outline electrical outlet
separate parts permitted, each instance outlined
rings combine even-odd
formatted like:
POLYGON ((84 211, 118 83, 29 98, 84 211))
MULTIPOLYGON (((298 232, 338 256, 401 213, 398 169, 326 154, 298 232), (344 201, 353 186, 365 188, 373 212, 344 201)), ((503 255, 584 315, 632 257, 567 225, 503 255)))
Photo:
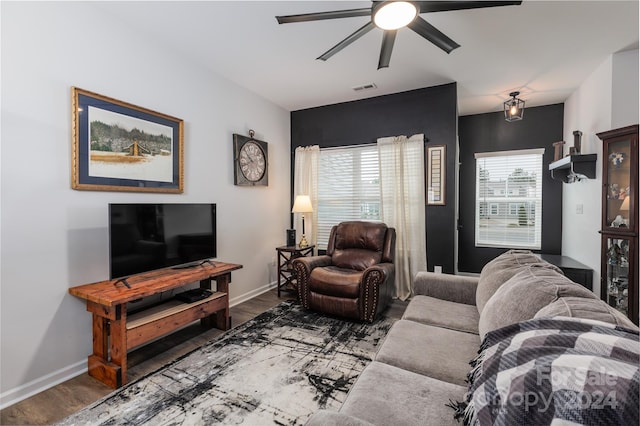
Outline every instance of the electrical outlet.
POLYGON ((435 265, 434 268, 434 273, 442 273, 442 266, 440 265, 435 265))
POLYGON ((576 207, 576 214, 583 214, 583 204, 577 204, 576 207))

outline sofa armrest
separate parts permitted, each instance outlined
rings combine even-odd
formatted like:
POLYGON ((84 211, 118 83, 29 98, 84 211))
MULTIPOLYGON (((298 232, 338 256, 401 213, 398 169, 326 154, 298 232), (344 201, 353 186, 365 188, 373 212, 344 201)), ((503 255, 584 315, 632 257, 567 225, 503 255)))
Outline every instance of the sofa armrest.
POLYGON ((478 280, 476 277, 471 277, 421 271, 414 276, 413 291, 415 295, 423 295, 449 301, 471 305, 476 305, 476 291, 478 280))
POLYGON ((326 410, 319 410, 311 416, 304 426, 373 426, 372 424, 366 421, 343 413, 326 410))

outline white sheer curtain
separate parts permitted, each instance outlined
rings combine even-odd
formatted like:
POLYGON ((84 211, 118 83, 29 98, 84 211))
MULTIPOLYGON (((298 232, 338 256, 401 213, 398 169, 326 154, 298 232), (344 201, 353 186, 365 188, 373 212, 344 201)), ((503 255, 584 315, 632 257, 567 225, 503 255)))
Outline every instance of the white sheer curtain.
POLYGON ((410 137, 402 136, 384 138, 378 139, 378 144, 380 168, 381 204, 381 218, 387 225, 396 229, 396 294, 399 299, 406 300, 411 294, 413 277, 418 271, 426 270, 426 240, 425 207, 424 150, 424 138, 421 133, 410 137))
MULTIPOLYGON (((294 182, 294 201, 296 195, 309 195, 314 212, 310 213, 305 213, 305 235, 307 240, 310 245, 316 244, 317 217, 318 203, 318 180, 319 160, 320 150, 318 145, 304 147, 299 147, 295 149, 294 182)), ((297 243, 300 239, 302 234, 302 223, 301 214, 294 214, 294 228, 297 230, 296 235, 297 243)))

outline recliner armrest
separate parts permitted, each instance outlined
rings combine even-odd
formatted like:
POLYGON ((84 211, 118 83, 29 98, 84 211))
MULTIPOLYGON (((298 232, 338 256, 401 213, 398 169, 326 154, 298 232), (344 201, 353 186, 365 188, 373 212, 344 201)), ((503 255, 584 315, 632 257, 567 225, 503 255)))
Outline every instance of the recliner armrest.
POLYGON ((471 305, 476 305, 476 289, 479 278, 421 271, 414 276, 413 291, 415 295, 423 295, 449 301, 471 305))
POLYGON ((366 275, 375 271, 380 271, 383 275, 383 281, 389 276, 395 274, 395 264, 391 263, 380 263, 371 266, 364 271, 363 274, 366 278, 366 275))
POLYGON ((298 263, 304 266, 307 274, 309 274, 314 268, 318 267, 322 267, 331 265, 331 257, 327 255, 320 255, 318 256, 312 256, 300 257, 293 260, 292 264, 298 263))
POLYGON ((360 288, 360 297, 362 301, 361 312, 361 318, 369 322, 373 322, 377 313, 381 312, 390 302, 392 297, 395 292, 395 264, 391 263, 380 263, 371 266, 363 271, 360 288))
POLYGON ((310 307, 309 303, 310 291, 309 285, 311 272, 316 268, 331 265, 331 257, 327 255, 322 255, 318 256, 313 256, 301 257, 294 259, 291 263, 297 280, 298 290, 298 296, 301 303, 305 309, 309 309, 310 307))

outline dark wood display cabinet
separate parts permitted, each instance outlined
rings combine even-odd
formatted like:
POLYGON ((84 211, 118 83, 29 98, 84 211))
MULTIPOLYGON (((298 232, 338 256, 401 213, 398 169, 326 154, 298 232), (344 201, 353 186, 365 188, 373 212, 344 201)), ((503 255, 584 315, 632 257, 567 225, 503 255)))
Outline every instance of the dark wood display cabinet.
POLYGON ((601 297, 612 306, 627 315, 637 325, 639 321, 638 259, 638 125, 633 125, 596 134, 603 142, 603 172, 602 209, 601 282, 601 297))

